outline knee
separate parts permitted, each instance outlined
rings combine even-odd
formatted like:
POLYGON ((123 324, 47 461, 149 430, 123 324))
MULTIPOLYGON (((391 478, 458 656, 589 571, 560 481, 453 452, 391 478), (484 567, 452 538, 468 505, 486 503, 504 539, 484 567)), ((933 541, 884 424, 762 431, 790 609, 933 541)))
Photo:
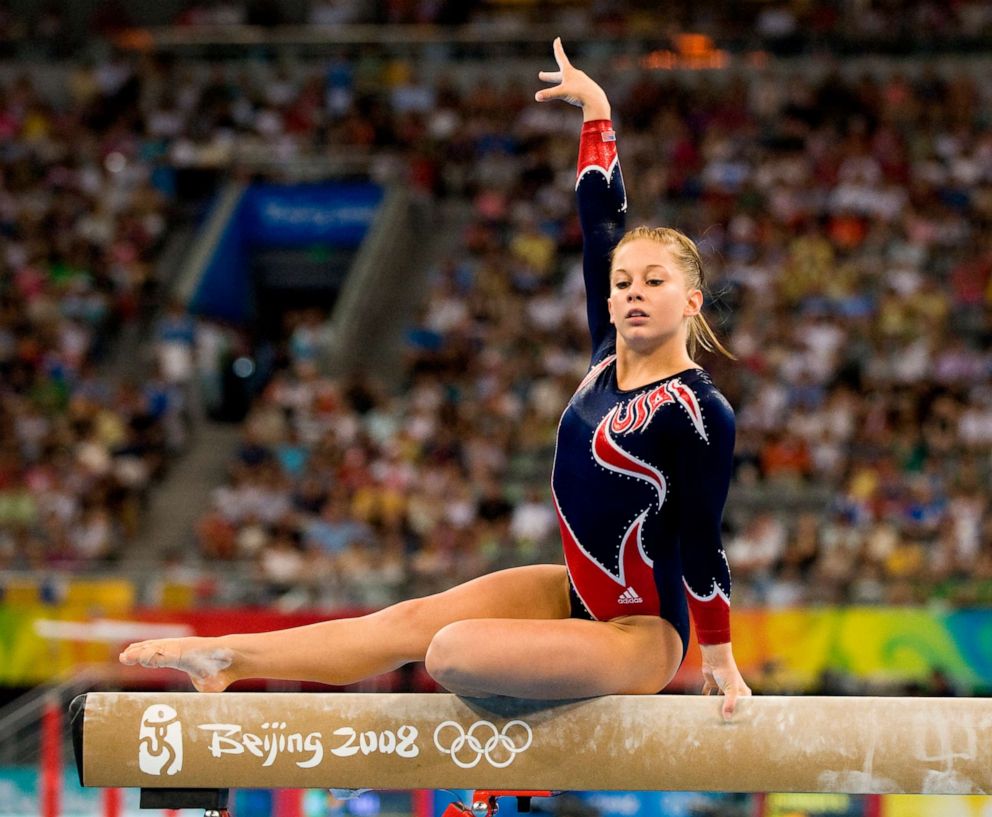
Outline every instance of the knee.
POLYGON ((435 634, 428 647, 425 659, 426 669, 433 679, 446 689, 455 693, 468 688, 473 688, 471 674, 469 670, 470 661, 469 650, 469 643, 466 638, 466 622, 454 622, 443 627, 435 634))
POLYGON ((411 661, 423 661, 430 642, 435 633, 436 627, 421 598, 402 601, 371 614, 381 631, 389 634, 391 639, 401 646, 404 657, 411 661))
POLYGON ((682 651, 682 642, 674 628, 667 622, 655 617, 632 617, 622 624, 613 623, 625 631, 627 637, 623 658, 618 664, 628 668, 618 693, 623 694, 657 694, 671 682, 681 663, 682 651))
POLYGON ((399 632, 422 629, 424 617, 422 609, 422 598, 404 600, 384 608, 373 614, 381 619, 388 626, 399 632))

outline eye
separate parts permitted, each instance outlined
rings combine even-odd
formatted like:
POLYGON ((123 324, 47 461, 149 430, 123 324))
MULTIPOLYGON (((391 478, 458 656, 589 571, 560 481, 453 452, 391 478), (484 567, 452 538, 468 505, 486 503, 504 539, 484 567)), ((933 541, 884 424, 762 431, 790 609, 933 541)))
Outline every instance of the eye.
POLYGON ((628 281, 624 280, 619 280, 613 283, 614 288, 619 289, 625 289, 630 285, 628 281))
POLYGON ((659 286, 664 283, 664 279, 652 278, 647 280, 648 286, 659 286))

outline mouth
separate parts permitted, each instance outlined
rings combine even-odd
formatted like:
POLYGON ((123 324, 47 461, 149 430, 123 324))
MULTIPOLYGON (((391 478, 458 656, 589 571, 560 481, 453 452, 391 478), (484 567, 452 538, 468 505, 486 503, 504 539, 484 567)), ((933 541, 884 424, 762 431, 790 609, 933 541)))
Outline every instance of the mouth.
POLYGON ((628 319, 641 318, 647 318, 648 314, 642 310, 638 309, 632 309, 624 316, 628 319))

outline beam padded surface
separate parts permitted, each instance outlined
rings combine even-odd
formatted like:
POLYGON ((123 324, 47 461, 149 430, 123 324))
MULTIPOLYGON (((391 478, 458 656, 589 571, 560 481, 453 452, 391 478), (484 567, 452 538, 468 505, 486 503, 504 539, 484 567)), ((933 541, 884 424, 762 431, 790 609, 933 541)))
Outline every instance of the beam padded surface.
POLYGON ((76 728, 81 728, 82 776, 85 785, 155 788, 299 787, 620 790, 799 791, 865 793, 992 793, 992 701, 981 699, 893 698, 757 697, 741 701, 732 723, 722 721, 719 698, 691 696, 614 696, 582 701, 546 702, 465 699, 442 694, 89 693, 76 728))

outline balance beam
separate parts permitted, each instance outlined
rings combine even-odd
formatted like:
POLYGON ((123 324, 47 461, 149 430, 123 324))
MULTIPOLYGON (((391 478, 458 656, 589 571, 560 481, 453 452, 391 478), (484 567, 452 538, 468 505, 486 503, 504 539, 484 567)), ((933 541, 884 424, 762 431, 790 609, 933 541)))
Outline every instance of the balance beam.
POLYGON ((539 702, 504 699, 466 699, 444 694, 88 693, 70 705, 79 781, 86 786, 184 789, 281 788, 660 790, 886 793, 992 793, 992 700, 976 699, 766 696, 741 700, 731 723, 721 719, 721 698, 693 696, 614 696, 578 701, 539 702))

